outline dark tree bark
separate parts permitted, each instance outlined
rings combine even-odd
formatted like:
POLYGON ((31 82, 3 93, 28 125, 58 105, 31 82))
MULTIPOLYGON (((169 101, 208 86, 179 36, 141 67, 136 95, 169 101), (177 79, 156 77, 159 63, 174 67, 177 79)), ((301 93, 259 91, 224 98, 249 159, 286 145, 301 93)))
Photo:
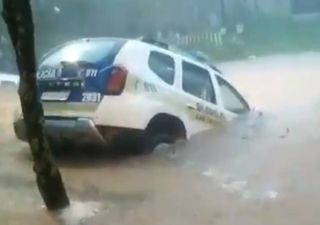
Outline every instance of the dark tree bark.
POLYGON ((36 66, 34 42, 34 28, 31 8, 29 0, 3 0, 3 17, 6 22, 13 46, 15 50, 20 77, 19 95, 26 128, 28 141, 30 146, 34 162, 34 170, 36 174, 36 181, 42 197, 48 209, 51 210, 63 209, 69 205, 69 200, 67 196, 59 170, 50 151, 49 146, 44 133, 43 126, 44 121, 43 116, 43 110, 42 105, 38 98, 36 79, 36 66))

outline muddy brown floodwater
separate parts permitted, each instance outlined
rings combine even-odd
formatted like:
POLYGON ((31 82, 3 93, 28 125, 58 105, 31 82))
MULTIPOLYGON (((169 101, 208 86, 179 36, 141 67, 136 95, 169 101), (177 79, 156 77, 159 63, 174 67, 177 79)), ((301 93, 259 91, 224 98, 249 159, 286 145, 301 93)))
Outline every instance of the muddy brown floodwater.
MULTIPOLYGON (((192 225, 196 224, 207 225, 217 224, 224 225, 234 224, 253 225, 267 224, 280 225, 320 225, 319 213, 320 209, 320 180, 319 176, 320 166, 320 88, 320 53, 306 53, 297 55, 282 55, 262 58, 254 60, 227 63, 220 66, 256 109, 262 110, 264 114, 254 113, 244 118, 240 118, 230 126, 213 130, 192 138, 188 143, 177 145, 175 154, 168 148, 149 156, 111 158, 106 156, 82 158, 69 156, 68 160, 59 159, 64 181, 71 199, 77 202, 89 202, 97 206, 96 215, 86 223, 91 224, 144 225, 192 225)), ((0 144, 1 148, 0 167, 0 224, 35 224, 57 224, 43 209, 41 199, 36 188, 27 146, 16 140, 13 135, 11 126, 12 112, 17 100, 14 92, 1 91, 0 144)))

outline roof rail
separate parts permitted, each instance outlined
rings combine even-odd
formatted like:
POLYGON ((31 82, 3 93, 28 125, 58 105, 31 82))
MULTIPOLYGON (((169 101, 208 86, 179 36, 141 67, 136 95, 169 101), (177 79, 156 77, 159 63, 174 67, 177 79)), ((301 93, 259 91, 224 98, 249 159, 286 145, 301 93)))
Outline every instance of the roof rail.
POLYGON ((214 70, 219 73, 222 73, 221 70, 220 70, 212 63, 210 58, 206 53, 199 51, 191 51, 193 52, 189 52, 190 56, 191 56, 197 60, 208 65, 214 70))
POLYGON ((141 41, 145 43, 146 43, 158 46, 159 47, 163 48, 167 50, 169 50, 169 46, 170 48, 169 44, 155 39, 156 38, 146 36, 142 36, 144 37, 137 38, 141 41))
MULTIPOLYGON (((217 67, 210 62, 210 57, 207 56, 204 52, 196 51, 184 51, 179 49, 179 53, 192 58, 202 63, 204 63, 206 64, 214 70, 218 72, 219 73, 223 73, 217 67)), ((152 37, 148 36, 142 36, 137 39, 143 42, 154 45, 167 50, 172 50, 170 45, 169 44, 158 40, 152 37)))

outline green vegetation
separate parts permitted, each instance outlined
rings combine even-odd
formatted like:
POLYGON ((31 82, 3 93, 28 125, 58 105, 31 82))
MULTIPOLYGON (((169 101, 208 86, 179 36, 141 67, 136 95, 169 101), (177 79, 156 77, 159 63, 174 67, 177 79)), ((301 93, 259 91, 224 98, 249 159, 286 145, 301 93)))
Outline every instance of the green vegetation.
MULTIPOLYGON (((262 12, 250 10, 239 0, 223 21, 222 16, 221 0, 204 0, 197 2, 193 0, 103 0, 58 0, 46 1, 30 0, 33 5, 36 30, 37 51, 39 58, 50 49, 64 42, 74 39, 84 37, 110 36, 125 37, 137 37, 143 35, 156 35, 160 32, 166 41, 170 39, 169 43, 176 44, 183 48, 204 51, 216 60, 229 60, 245 58, 253 55, 257 56, 281 53, 291 53, 314 50, 320 50, 320 20, 311 22, 294 22, 289 18, 280 18, 276 15, 271 19, 272 15, 268 15, 269 19, 261 18, 264 16, 262 12), (211 41, 202 40, 192 44, 182 45, 174 40, 175 35, 186 36, 210 33, 216 32, 222 24, 229 27, 227 34, 223 38, 223 46, 218 47, 211 41), (236 23, 246 24, 243 35, 237 35, 234 28, 236 23)), ((0 36, 7 33, 3 31, 3 25, 0 21, 0 36)))
POLYGON ((320 21, 298 22, 275 20, 276 21, 257 21, 253 24, 247 25, 243 34, 239 35, 231 32, 224 36, 223 41, 223 47, 217 47, 211 44, 205 43, 198 45, 190 45, 186 47, 189 49, 199 49, 205 52, 217 61, 231 60, 245 58, 252 56, 259 56, 283 53, 296 53, 310 51, 320 51, 320 21))

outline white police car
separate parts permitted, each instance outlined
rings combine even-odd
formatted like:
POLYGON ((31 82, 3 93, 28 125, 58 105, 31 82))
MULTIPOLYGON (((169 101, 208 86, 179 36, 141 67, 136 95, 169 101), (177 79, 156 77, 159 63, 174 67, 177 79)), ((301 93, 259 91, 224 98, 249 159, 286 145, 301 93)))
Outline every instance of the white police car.
MULTIPOLYGON (((104 145, 115 144, 119 149, 126 147, 141 153, 148 153, 161 143, 173 143, 179 140, 185 140, 197 133, 210 129, 217 124, 232 120, 240 114, 247 113, 250 109, 248 104, 235 88, 222 77, 219 70, 209 64, 189 55, 171 50, 168 45, 158 42, 153 42, 146 39, 132 40, 113 38, 93 38, 72 41, 50 52, 43 60, 38 71, 39 97, 43 104, 45 116, 45 129, 50 140, 63 143, 68 140, 77 143, 96 143, 104 145)), ((19 116, 14 123, 16 135, 20 140, 26 140, 24 129, 23 119, 19 116)))

